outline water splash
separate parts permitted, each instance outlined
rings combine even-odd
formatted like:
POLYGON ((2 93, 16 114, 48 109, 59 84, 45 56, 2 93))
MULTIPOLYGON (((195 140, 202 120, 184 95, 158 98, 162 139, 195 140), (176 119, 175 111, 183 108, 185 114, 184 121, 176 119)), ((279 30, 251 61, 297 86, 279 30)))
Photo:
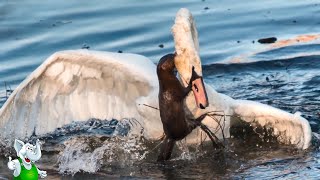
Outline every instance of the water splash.
MULTIPOLYGON (((115 127, 114 125, 114 131, 110 134, 101 135, 101 134, 74 136, 64 141, 63 144, 64 148, 60 151, 58 159, 59 172, 61 173, 73 175, 78 172, 96 173, 102 166, 118 166, 122 167, 132 165, 133 163, 144 159, 148 151, 144 143, 144 139, 142 135, 143 132, 137 128, 137 131, 126 131, 136 124, 134 120, 128 119, 119 121, 115 127)), ((95 125, 100 123, 100 121, 95 121, 89 129, 92 131, 96 130, 95 125)), ((110 126, 106 126, 105 128, 110 128, 110 126)), ((101 130, 104 128, 97 128, 101 130)))

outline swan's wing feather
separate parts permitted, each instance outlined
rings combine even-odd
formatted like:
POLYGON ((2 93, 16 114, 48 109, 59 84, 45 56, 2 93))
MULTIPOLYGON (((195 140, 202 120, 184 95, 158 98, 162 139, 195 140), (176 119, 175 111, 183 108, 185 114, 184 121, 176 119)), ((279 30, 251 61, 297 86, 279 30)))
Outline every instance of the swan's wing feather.
MULTIPOLYGON (((243 121, 249 123, 253 128, 258 127, 264 127, 273 131, 271 135, 277 137, 278 141, 282 143, 295 145, 299 148, 305 149, 310 146, 312 134, 310 125, 308 121, 302 117, 301 117, 299 113, 293 114, 284 111, 273 107, 256 102, 245 100, 235 100, 228 96, 217 92, 210 86, 206 84, 208 95, 210 105, 204 111, 194 106, 195 102, 192 95, 188 96, 186 100, 186 104, 192 116, 197 117, 208 112, 216 112, 213 114, 226 115, 225 117, 219 116, 214 116, 217 121, 208 115, 202 122, 210 128, 221 139, 223 133, 225 137, 230 137, 230 133, 229 128, 239 122, 243 121)), ((188 140, 193 143, 199 143, 208 138, 203 134, 199 128, 193 131, 188 140), (198 135, 202 133, 202 135, 198 135)))
POLYGON ((0 122, 1 136, 6 139, 29 137, 32 133, 41 134, 52 131, 56 128, 75 121, 83 121, 91 118, 106 119, 138 118, 140 117, 136 104, 137 100, 147 96, 156 89, 157 85, 155 70, 155 65, 148 59, 139 55, 130 54, 108 53, 94 51, 80 50, 74 51, 64 51, 55 53, 51 56, 28 77, 18 86, 0 110, 0 122))
POLYGON ((287 144, 291 144, 295 145, 300 148, 305 149, 309 147, 311 142, 312 133, 311 128, 309 122, 305 118, 301 117, 299 112, 292 114, 276 108, 256 102, 245 100, 234 100, 232 107, 234 117, 244 121, 250 123, 251 126, 256 127, 258 126, 268 128, 272 130, 273 135, 277 137, 278 141, 287 144))

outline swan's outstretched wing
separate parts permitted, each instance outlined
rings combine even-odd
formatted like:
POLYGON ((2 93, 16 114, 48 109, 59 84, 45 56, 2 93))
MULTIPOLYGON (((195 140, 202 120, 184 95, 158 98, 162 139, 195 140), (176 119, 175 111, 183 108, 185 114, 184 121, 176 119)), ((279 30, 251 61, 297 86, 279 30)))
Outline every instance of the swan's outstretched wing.
POLYGON ((37 135, 46 133, 73 121, 84 121, 91 118, 106 119, 138 118, 142 117, 137 108, 137 101, 142 98, 146 98, 157 89, 158 85, 155 71, 156 67, 150 60, 140 55, 128 54, 110 53, 82 50, 66 51, 58 52, 49 57, 45 62, 20 84, 9 98, 0 111, 0 129, 2 138, 8 139, 29 137, 33 133, 37 135))
POLYGON ((256 102, 244 100, 235 100, 231 107, 233 111, 233 117, 246 122, 250 123, 253 128, 258 126, 266 128, 272 130, 272 135, 276 136, 279 142, 287 144, 291 144, 295 145, 299 148, 305 149, 309 147, 311 142, 312 133, 311 128, 309 122, 305 118, 301 117, 299 112, 292 114, 273 107, 256 102))
MULTIPOLYGON (((224 117, 216 115, 215 120, 211 117, 207 116, 202 122, 209 127, 219 138, 226 137, 230 137, 230 128, 234 125, 240 125, 244 123, 236 124, 239 122, 248 122, 253 128, 258 127, 264 127, 271 130, 273 136, 277 137, 278 141, 285 144, 292 144, 299 148, 304 149, 308 148, 311 143, 311 128, 308 121, 302 117, 301 117, 299 113, 293 114, 284 111, 273 107, 256 102, 245 100, 235 100, 228 96, 217 92, 208 85, 206 87, 210 104, 209 107, 203 110, 191 105, 195 103, 194 100, 193 95, 189 95, 186 100, 186 104, 191 112, 190 116, 198 117, 203 114, 209 112, 214 112, 214 114, 225 115, 224 117)), ((199 129, 194 130, 187 140, 192 143, 200 143, 205 139, 209 140, 203 132, 199 129)))

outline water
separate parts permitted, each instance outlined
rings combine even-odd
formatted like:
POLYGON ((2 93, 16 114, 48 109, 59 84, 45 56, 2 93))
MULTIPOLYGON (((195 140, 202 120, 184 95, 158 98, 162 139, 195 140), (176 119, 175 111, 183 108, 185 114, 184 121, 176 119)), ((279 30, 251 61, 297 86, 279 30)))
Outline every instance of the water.
MULTIPOLYGON (((232 0, 222 1, 208 0, 164 1, 160 0, 146 1, 113 0, 102 2, 98 0, 86 1, 68 0, 45 1, 27 0, 23 1, 13 0, 0 0, 0 40, 1 44, 0 57, 0 87, 1 105, 6 100, 5 82, 13 89, 52 53, 61 50, 87 48, 94 50, 137 53, 146 56, 156 63, 163 55, 172 52, 174 48, 173 40, 170 30, 177 10, 182 7, 186 7, 193 13, 198 27, 201 55, 205 80, 217 90, 234 98, 248 99, 265 103, 292 112, 300 111, 310 122, 313 132, 319 133, 319 101, 320 90, 318 86, 320 81, 318 60, 320 57, 319 40, 307 43, 292 44, 275 48, 257 43, 258 38, 275 37, 281 40, 307 34, 317 35, 320 31, 320 4, 317 0, 295 1, 240 1, 232 0), (240 64, 234 62, 245 62, 240 64)), ((317 144, 307 151, 299 151, 289 147, 280 146, 272 142, 263 142, 260 138, 247 136, 228 140, 228 149, 223 155, 212 152, 210 144, 205 144, 199 147, 186 147, 182 142, 175 150, 173 160, 165 163, 155 163, 159 142, 148 142, 138 135, 126 137, 126 124, 119 124, 114 121, 102 123, 96 119, 87 124, 72 124, 42 138, 45 142, 43 156, 38 164, 48 172, 48 179, 126 179, 147 178, 166 179, 179 178, 202 179, 216 178, 227 179, 320 179, 320 155, 317 144)), ((10 179, 11 175, 6 166, 8 154, 13 155, 13 149, 4 151, 0 157, 0 179, 10 179)))

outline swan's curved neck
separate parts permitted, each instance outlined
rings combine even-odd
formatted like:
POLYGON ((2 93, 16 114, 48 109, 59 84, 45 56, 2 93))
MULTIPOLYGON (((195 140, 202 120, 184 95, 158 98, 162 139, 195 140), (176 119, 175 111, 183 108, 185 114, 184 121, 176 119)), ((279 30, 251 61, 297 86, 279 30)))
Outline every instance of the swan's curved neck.
POLYGON ((199 48, 198 35, 195 23, 191 13, 187 9, 183 8, 178 11, 176 16, 175 23, 172 28, 172 32, 174 37, 176 54, 174 58, 174 62, 182 82, 185 87, 188 85, 193 75, 199 77, 194 79, 192 83, 193 88, 192 88, 198 107, 203 108, 207 107, 209 103, 208 102, 207 94, 204 85, 202 76, 202 72, 201 61, 199 55, 199 48))
POLYGON ((175 23, 172 28, 172 31, 175 43, 175 47, 176 55, 174 61, 178 72, 182 80, 184 85, 186 86, 192 76, 192 72, 193 68, 196 73, 200 76, 202 75, 201 61, 199 55, 199 48, 198 35, 194 20, 191 13, 187 9, 182 8, 178 12, 176 16, 175 23))

